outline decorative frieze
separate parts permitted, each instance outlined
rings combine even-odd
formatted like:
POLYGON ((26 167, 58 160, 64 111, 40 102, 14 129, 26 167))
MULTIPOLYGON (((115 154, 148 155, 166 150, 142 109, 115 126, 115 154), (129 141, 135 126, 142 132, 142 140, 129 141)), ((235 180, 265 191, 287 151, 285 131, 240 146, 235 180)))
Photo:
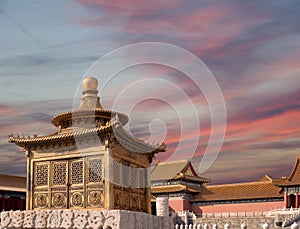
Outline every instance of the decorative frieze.
POLYGON ((116 229, 134 228, 139 229, 173 229, 173 220, 169 217, 161 217, 139 212, 133 212, 121 210, 72 210, 66 209, 68 210, 43 210, 17 211, 1 212, 1 227, 4 228, 16 229, 27 228, 56 228, 67 229, 71 228, 82 229, 86 228, 95 229, 107 228, 116 229))

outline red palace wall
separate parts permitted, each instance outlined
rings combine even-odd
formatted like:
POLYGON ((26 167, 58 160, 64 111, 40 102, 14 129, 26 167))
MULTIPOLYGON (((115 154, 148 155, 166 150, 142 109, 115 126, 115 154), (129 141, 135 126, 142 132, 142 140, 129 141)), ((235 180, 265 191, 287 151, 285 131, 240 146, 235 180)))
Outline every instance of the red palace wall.
POLYGON ((170 198, 169 201, 169 206, 171 210, 175 211, 190 210, 191 206, 188 200, 178 199, 174 199, 170 198))
POLYGON ((190 211, 200 214, 212 213, 231 212, 259 212, 268 211, 272 210, 276 208, 283 208, 284 204, 283 201, 279 201, 275 202, 265 202, 249 203, 221 204, 207 205, 203 205, 191 206, 190 211))

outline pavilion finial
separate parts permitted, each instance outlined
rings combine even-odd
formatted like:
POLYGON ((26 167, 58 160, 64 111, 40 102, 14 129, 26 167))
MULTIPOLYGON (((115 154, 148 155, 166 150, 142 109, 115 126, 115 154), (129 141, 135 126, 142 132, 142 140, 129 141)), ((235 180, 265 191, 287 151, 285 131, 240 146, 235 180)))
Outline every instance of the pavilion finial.
POLYGON ((98 91, 97 89, 98 85, 98 81, 96 78, 92 77, 87 77, 83 80, 82 84, 83 90, 83 95, 81 103, 80 102, 79 110, 92 110, 97 108, 101 108, 102 110, 102 107, 100 103, 100 99, 98 95, 98 91))

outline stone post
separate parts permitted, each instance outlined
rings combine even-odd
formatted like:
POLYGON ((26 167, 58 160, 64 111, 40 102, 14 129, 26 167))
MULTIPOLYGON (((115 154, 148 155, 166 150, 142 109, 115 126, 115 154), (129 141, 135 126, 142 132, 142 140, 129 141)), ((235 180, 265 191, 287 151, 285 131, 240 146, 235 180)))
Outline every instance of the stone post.
POLYGON ((299 225, 295 222, 291 225, 291 229, 299 229, 299 225))
POLYGON ((269 229, 269 225, 266 221, 262 226, 263 229, 269 229))
POLYGON ((169 216, 169 212, 168 197, 157 197, 156 200, 156 208, 157 216, 169 216))
POLYGON ((243 222, 241 225, 241 229, 247 229, 247 224, 243 222))
POLYGON ((225 222, 224 229, 230 229, 230 224, 226 223, 225 222))

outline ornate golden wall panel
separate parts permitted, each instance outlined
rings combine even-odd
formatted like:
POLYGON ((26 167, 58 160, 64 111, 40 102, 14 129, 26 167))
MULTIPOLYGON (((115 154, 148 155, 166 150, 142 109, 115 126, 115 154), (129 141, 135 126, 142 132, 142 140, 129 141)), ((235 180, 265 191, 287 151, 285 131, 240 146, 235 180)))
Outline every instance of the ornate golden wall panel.
POLYGON ((67 159, 58 159, 50 161, 36 162, 33 163, 34 167, 33 176, 33 193, 32 195, 33 209, 39 209, 50 208, 54 209, 77 208, 104 208, 104 194, 103 187, 104 175, 103 156, 92 156, 90 157, 86 157, 67 159))

